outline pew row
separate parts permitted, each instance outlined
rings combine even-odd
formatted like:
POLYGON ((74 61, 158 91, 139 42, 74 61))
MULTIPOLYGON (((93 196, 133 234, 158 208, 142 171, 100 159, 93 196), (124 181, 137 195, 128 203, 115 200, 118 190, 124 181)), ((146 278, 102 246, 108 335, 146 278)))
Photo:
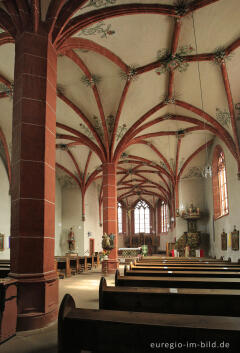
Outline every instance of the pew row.
POLYGON ((221 267, 236 268, 240 270, 240 265, 236 263, 184 263, 178 262, 180 263, 160 262, 162 263, 151 262, 141 263, 134 261, 132 264, 136 267, 161 267, 165 266, 172 267, 181 267, 186 266, 184 267, 200 268, 198 267, 206 268, 210 267, 212 268, 217 267, 215 268, 221 267))
POLYGON ((87 256, 78 256, 68 255, 66 256, 56 256, 55 259, 55 266, 56 270, 60 276, 64 276, 69 277, 73 274, 78 274, 84 271, 91 270, 94 266, 95 268, 100 264, 99 255, 87 256))
POLYGON ((138 311, 143 312, 155 312, 160 313, 206 315, 223 316, 229 316, 240 317, 240 290, 204 289, 180 288, 176 289, 166 288, 125 287, 117 287, 107 286, 106 280, 103 276, 100 281, 99 290, 99 309, 110 310, 138 311), (231 305, 226 305, 226 303, 231 303, 231 305))
POLYGON ((184 270, 193 271, 220 271, 229 271, 240 272, 240 267, 238 266, 234 267, 224 266, 214 266, 216 267, 208 266, 209 267, 203 266, 196 266, 194 267, 186 265, 177 266, 173 265, 166 264, 162 266, 137 266, 130 264, 130 269, 134 271, 140 271, 144 270, 149 271, 147 270, 156 271, 162 270, 181 271, 186 271, 184 270))
POLYGON ((131 276, 120 276, 119 270, 116 270, 115 277, 115 286, 140 287, 148 287, 171 288, 195 288, 218 289, 240 289, 240 278, 214 278, 202 277, 198 278, 192 277, 161 277, 131 276))
POLYGON ((240 272, 228 271, 196 271, 189 271, 187 270, 183 271, 161 270, 157 271, 157 270, 153 271, 149 270, 138 270, 136 271, 132 270, 128 270, 126 265, 125 264, 124 271, 124 276, 137 276, 158 277, 156 276, 165 277, 209 277, 234 278, 240 278, 240 272))
MULTIPOLYGON (((94 352, 115 353, 120 353, 124 352, 133 353, 159 352, 159 348, 153 345, 160 342, 168 344, 167 348, 161 349, 164 352, 169 352, 169 343, 174 342, 182 345, 178 352, 186 352, 186 346, 188 352, 196 352, 198 347, 209 342, 215 342, 219 348, 223 344, 228 344, 229 351, 233 352, 237 351, 239 345, 240 325, 240 318, 236 317, 211 316, 169 314, 107 310, 80 309, 75 307, 75 303, 72 297, 67 293, 63 299, 60 307, 58 319, 58 353, 78 353, 82 350, 86 350, 94 352), (189 346, 190 341, 195 344, 189 346)), ((223 352, 224 350, 215 348, 214 352, 223 352)))

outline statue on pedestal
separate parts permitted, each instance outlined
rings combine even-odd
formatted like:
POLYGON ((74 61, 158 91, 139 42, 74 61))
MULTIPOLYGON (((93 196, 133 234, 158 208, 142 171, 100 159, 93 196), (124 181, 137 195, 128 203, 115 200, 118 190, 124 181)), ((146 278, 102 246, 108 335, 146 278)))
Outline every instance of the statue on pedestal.
POLYGON ((69 251, 74 251, 75 249, 75 237, 74 233, 72 229, 72 228, 71 226, 70 231, 68 235, 68 241, 69 251))

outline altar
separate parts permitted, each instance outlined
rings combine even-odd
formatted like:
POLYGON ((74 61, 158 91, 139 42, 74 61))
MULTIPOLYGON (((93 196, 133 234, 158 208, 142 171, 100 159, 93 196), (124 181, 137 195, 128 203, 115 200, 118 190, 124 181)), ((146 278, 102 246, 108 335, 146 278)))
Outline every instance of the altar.
POLYGON ((118 255, 120 263, 128 262, 133 260, 141 255, 142 251, 141 247, 136 247, 138 248, 119 248, 118 251, 118 255))

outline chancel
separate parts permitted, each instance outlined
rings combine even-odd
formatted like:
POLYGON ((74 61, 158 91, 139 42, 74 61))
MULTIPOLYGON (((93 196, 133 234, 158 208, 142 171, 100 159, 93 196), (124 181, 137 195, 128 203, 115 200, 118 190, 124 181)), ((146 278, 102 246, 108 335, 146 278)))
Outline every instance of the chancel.
POLYGON ((238 303, 240 296, 239 204, 240 198, 240 47, 240 0, 0 0, 0 348, 3 353, 54 352, 145 352, 157 350, 156 337, 164 337, 164 343, 185 344, 189 352, 196 352, 197 347, 187 346, 186 337, 190 337, 197 344, 203 342, 223 344, 227 351, 235 353, 239 346, 240 321, 238 303), (102 334, 105 329, 111 340, 102 334))

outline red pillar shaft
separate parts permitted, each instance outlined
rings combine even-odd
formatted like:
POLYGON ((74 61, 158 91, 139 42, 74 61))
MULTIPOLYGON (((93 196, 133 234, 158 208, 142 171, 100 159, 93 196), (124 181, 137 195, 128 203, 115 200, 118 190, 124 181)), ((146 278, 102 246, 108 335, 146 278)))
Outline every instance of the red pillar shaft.
POLYGON ((118 247, 117 224, 117 195, 116 172, 116 165, 113 163, 104 163, 103 166, 103 232, 108 234, 113 233, 115 236, 114 244, 114 248, 111 252, 109 256, 109 272, 115 271, 118 266, 118 247))
POLYGON ((25 330, 43 327, 57 318, 58 304, 58 283, 56 273, 54 269, 55 199, 55 145, 56 123, 56 71, 57 55, 46 35, 23 32, 16 40, 14 91, 13 112, 13 126, 12 141, 13 145, 12 168, 11 240, 11 271, 10 275, 19 280, 18 295, 18 313, 17 330, 25 330))

